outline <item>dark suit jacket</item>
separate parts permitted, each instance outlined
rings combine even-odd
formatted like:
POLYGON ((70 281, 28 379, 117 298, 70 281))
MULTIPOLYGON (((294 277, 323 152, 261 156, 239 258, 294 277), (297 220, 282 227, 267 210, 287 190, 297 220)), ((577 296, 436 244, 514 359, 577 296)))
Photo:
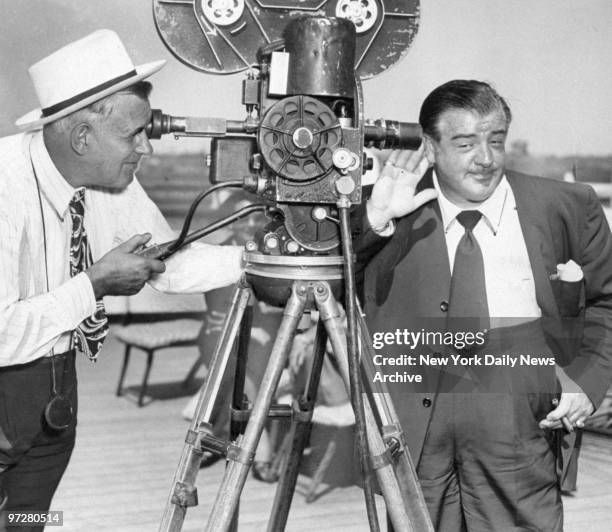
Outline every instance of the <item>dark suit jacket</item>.
MULTIPOLYGON (((591 187, 505 172, 515 197, 519 218, 534 276, 537 301, 544 318, 582 317, 585 324, 575 350, 558 357, 566 372, 585 392, 596 407, 601 403, 611 381, 612 369, 612 236, 599 201, 591 187), (556 265, 573 259, 583 270, 585 280, 576 284, 550 280, 550 275, 556 273, 556 265)), ((363 206, 353 215, 353 230, 361 291, 370 332, 409 328, 423 317, 445 319, 450 286, 450 268, 438 201, 433 201, 399 220, 394 235, 386 240, 371 232, 363 206)), ((392 392, 412 456, 418 462, 435 398, 432 393, 406 393, 397 398, 392 392)), ((432 187, 431 170, 422 180, 421 188, 432 187)), ((548 334, 553 344, 557 331, 553 328, 548 334)))

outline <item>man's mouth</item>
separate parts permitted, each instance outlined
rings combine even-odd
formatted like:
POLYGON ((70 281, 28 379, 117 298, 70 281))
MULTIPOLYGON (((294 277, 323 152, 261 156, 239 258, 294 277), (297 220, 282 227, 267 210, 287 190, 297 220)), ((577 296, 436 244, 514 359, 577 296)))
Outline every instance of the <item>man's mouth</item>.
POLYGON ((470 172, 470 176, 475 180, 481 182, 485 182, 489 181, 495 176, 495 172, 491 170, 492 171, 480 172, 470 172))

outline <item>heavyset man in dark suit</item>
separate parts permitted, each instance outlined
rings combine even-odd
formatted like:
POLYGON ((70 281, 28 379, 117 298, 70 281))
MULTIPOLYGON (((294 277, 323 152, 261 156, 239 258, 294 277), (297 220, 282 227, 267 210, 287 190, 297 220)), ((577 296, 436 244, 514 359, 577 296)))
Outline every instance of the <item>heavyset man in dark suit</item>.
MULTIPOLYGON (((591 187, 523 175, 505 169, 505 143, 512 114, 504 100, 486 83, 455 79, 437 88, 424 101, 420 115, 424 141, 418 152, 392 152, 366 204, 356 216, 355 232, 358 261, 363 267, 363 296, 370 332, 420 331, 425 323, 457 331, 449 316, 477 318, 487 338, 481 351, 495 355, 530 354, 537 357, 556 356, 556 368, 489 368, 480 373, 456 367, 444 372, 423 368, 426 384, 415 389, 406 384, 393 384, 391 390, 434 525, 437 531, 561 531, 563 524, 557 445, 564 430, 582 426, 585 419, 602 400, 611 380, 612 356, 612 236, 600 205, 591 187), (556 409, 550 399, 559 399, 556 409)), ((475 359, 479 351, 458 350, 461 360, 475 359)), ((406 346, 385 346, 384 352, 399 354, 408 350, 406 346)))

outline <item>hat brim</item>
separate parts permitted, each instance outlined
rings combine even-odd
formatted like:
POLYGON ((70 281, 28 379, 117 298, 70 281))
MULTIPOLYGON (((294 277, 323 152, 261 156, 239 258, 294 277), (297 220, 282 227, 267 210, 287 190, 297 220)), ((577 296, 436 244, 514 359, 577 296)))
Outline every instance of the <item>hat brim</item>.
POLYGON ((21 130, 26 130, 37 129, 47 124, 62 118, 91 104, 103 98, 121 90, 142 80, 150 76, 161 69, 165 64, 167 60, 162 60, 140 65, 135 68, 136 74, 133 76, 107 88, 72 105, 54 114, 44 117, 42 115, 42 110, 38 109, 31 111, 17 120, 14 124, 21 130))

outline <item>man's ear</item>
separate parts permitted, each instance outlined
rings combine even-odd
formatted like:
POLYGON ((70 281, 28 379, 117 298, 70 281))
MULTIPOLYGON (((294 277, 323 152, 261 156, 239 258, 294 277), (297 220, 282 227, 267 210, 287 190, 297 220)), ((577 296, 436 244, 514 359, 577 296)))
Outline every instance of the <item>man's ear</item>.
POLYGON ((427 159, 432 166, 435 162, 435 158, 434 141, 429 135, 425 134, 424 133, 422 141, 424 145, 424 154, 427 159))
POLYGON ((88 150, 92 141, 92 132, 93 134, 92 126, 86 122, 81 122, 72 127, 70 134, 70 141, 73 151, 79 155, 84 155, 88 150))

